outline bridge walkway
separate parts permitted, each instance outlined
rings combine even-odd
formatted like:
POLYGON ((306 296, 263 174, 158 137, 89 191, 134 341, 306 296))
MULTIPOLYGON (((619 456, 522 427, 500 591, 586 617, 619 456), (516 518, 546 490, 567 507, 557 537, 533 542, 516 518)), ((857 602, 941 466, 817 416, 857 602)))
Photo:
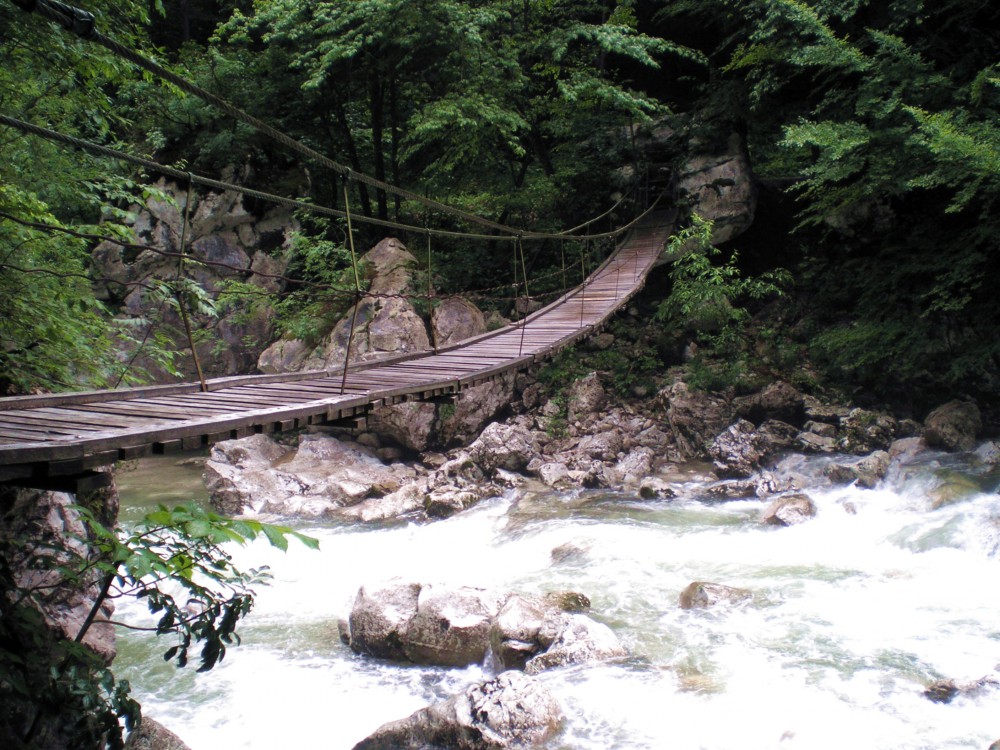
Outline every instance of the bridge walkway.
POLYGON ((599 330, 609 317, 641 289, 647 274, 661 255, 671 228, 672 214, 654 211, 638 223, 613 255, 582 284, 520 322, 433 352, 414 353, 351 366, 346 373, 329 371, 231 377, 208 380, 206 393, 195 383, 0 399, 0 481, 31 486, 61 486, 63 478, 85 478, 95 467, 157 453, 199 449, 219 441, 322 424, 343 423, 358 419, 371 409, 408 400, 453 398, 469 387, 534 364, 599 330))

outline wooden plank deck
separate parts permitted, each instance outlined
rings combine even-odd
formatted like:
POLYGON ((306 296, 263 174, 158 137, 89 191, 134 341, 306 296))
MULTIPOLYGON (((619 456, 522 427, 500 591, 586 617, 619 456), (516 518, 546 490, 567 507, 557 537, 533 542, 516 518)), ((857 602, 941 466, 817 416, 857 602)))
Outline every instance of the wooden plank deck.
POLYGON ((670 216, 655 212, 634 228, 621 247, 582 284, 518 323, 437 350, 409 354, 350 366, 345 380, 341 371, 317 371, 276 375, 240 376, 209 380, 207 393, 194 383, 0 399, 0 481, 29 484, 83 473, 100 465, 156 453, 199 448, 223 440, 354 418, 377 405, 459 394, 463 389, 531 365, 600 330, 610 317, 637 293, 662 252, 670 229, 670 216))

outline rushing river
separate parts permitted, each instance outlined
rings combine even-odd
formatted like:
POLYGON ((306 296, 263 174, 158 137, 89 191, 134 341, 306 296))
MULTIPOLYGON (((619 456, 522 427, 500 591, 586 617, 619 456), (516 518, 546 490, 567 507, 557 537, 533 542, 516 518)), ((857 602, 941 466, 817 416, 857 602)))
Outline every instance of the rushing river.
MULTIPOLYGON (((677 499, 646 501, 621 492, 549 493, 518 502, 499 497, 446 521, 381 527, 300 525, 299 529, 321 540, 319 553, 293 543, 285 554, 258 542, 235 553, 243 567, 269 565, 274 576, 242 628, 243 645, 230 649, 223 663, 205 675, 161 660, 168 643, 123 631, 115 670, 130 681, 146 712, 179 734, 194 750, 300 748, 348 749, 378 727, 485 678, 483 670, 401 666, 355 655, 338 640, 337 619, 346 615, 359 586, 398 576, 421 582, 460 584, 523 592, 573 589, 590 596, 593 616, 612 627, 633 655, 625 662, 545 671, 541 678, 560 702, 568 719, 552 750, 669 749, 753 750, 770 748, 814 750, 985 749, 1000 736, 1000 688, 992 687, 941 705, 922 696, 926 684, 943 677, 962 683, 1000 675, 1000 499, 990 480, 958 502, 932 510, 929 494, 949 457, 924 454, 919 464, 893 471, 880 488, 832 487, 821 480, 822 459, 789 458, 785 468, 810 479, 818 516, 796 527, 777 528, 760 525, 761 500, 705 501, 698 481, 677 484, 677 499), (685 611, 678 608, 678 593, 696 579, 752 589, 750 604, 685 611), (570 544, 579 553, 554 563, 552 550, 570 544)), ((154 503, 205 497, 198 470, 164 459, 145 463, 119 479, 126 524, 154 503)), ((122 618, 141 614, 134 603, 118 610, 122 618)))

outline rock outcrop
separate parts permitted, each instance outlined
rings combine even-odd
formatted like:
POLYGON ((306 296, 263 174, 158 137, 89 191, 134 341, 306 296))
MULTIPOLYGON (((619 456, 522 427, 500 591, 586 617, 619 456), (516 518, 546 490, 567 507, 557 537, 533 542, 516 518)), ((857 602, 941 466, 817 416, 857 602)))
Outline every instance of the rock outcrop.
POLYGON ((976 438, 982 428, 982 420, 978 407, 971 402, 954 400, 935 409, 926 418, 924 424, 924 438, 928 445, 950 451, 970 451, 974 449, 976 438))
POLYGON ((675 198, 678 203, 689 206, 691 211, 713 222, 712 242, 719 245, 736 237, 750 227, 755 217, 757 197, 750 164, 742 138, 734 133, 728 140, 724 149, 720 149, 718 153, 693 156, 680 166, 675 181, 675 198))
POLYGON ((105 528, 115 528, 119 499, 114 484, 74 496, 66 493, 0 486, 0 613, 3 617, 3 648, 12 651, 3 661, 4 672, 0 680, 0 747, 25 747, 25 735, 31 727, 31 747, 48 748, 99 746, 102 742, 95 729, 79 722, 80 700, 53 700, 54 696, 66 697, 55 688, 34 700, 25 700, 24 691, 38 685, 48 685, 51 669, 63 674, 76 669, 82 681, 91 678, 95 663, 72 645, 76 640, 102 664, 109 666, 116 653, 115 628, 109 621, 114 613, 113 601, 105 598, 96 613, 97 620, 89 620, 101 595, 105 574, 91 564, 99 539, 84 520, 79 509, 84 508, 105 528))
POLYGON ((520 672, 506 672, 487 682, 471 686, 453 698, 420 710, 408 717, 382 726, 366 739, 354 746, 354 750, 428 750, 432 748, 448 748, 452 750, 523 750, 541 746, 557 732, 563 720, 561 708, 541 682, 520 672))
POLYGON ((491 654, 495 671, 521 669, 533 675, 553 667, 625 657, 626 651, 611 629, 578 611, 589 606, 589 600, 581 594, 569 591, 558 595, 529 596, 513 593, 500 594, 472 587, 449 587, 393 581, 382 585, 362 588, 358 593, 347 621, 341 626, 342 638, 355 652, 386 659, 422 664, 457 666, 482 663, 487 654, 491 654))
POLYGON ((487 328, 484 314, 474 304, 460 297, 448 297, 435 304, 431 314, 431 330, 433 340, 437 347, 444 347, 486 332, 487 328))
POLYGON ((306 434, 302 436, 296 449, 281 445, 265 435, 257 435, 234 441, 224 441, 213 446, 211 456, 205 467, 206 484, 211 493, 213 505, 224 513, 257 515, 265 513, 311 517, 337 517, 341 509, 356 505, 369 498, 390 495, 416 478, 416 470, 399 463, 385 465, 368 447, 326 436, 306 434))
POLYGON ((806 494, 791 494, 776 498, 763 512, 761 518, 762 523, 778 526, 791 526, 805 522, 816 515, 816 505, 806 494))
MULTIPOLYGON (((221 193, 192 194, 185 251, 192 261, 185 273, 213 299, 227 280, 247 282, 262 292, 282 291, 291 237, 300 228, 290 209, 278 207, 259 217, 245 210, 241 194, 229 191, 221 193)), ((100 243, 93 252, 94 276, 101 279, 96 294, 131 317, 145 316, 161 332, 177 331, 173 345, 178 354, 176 364, 186 379, 194 379, 196 373, 178 314, 155 298, 154 281, 174 281, 179 266, 175 255, 179 251, 187 190, 163 179, 154 186, 162 194, 130 208, 128 222, 135 242, 148 245, 155 249, 136 251, 111 242, 100 243)), ((267 305, 237 305, 215 318, 192 313, 195 329, 210 329, 213 334, 197 345, 198 358, 207 377, 252 372, 266 344, 273 338, 272 311, 267 305)), ((159 379, 170 379, 170 375, 140 353, 137 362, 159 379)), ((134 334, 138 340, 145 334, 141 329, 134 334)))

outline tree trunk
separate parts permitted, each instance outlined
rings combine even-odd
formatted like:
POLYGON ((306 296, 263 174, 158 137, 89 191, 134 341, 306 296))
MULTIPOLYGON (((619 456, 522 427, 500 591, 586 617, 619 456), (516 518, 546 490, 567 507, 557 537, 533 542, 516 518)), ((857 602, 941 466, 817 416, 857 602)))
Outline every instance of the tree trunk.
MULTIPOLYGON (((334 103, 334 112, 339 126, 344 137, 352 169, 359 173, 363 172, 355 140, 352 133, 343 102, 336 95, 331 93, 331 98, 334 103)), ((366 185, 359 183, 358 188, 363 214, 369 217, 373 216, 370 198, 366 185)), ((335 195, 340 191, 334 190, 335 195)))
MULTIPOLYGON (((384 93, 383 84, 377 73, 373 71, 370 75, 369 86, 372 136, 375 176, 378 180, 386 181, 385 151, 383 142, 384 136, 384 93)), ((384 190, 378 189, 376 193, 378 208, 378 219, 388 220, 387 196, 384 190)))

